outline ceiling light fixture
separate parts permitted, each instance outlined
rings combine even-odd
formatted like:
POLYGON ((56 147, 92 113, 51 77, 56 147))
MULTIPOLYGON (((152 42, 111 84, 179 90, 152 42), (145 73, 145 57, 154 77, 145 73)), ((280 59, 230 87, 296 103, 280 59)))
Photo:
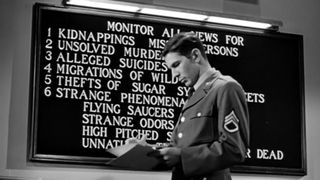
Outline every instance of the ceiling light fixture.
POLYGON ((66 5, 70 5, 88 7, 105 9, 117 11, 133 12, 134 13, 150 15, 158 16, 175 18, 198 21, 206 23, 206 22, 224 25, 234 26, 267 30, 278 30, 282 23, 278 21, 256 20, 252 20, 247 18, 235 17, 229 17, 223 14, 222 13, 220 17, 218 13, 211 14, 213 13, 202 14, 184 10, 168 8, 164 9, 164 8, 160 6, 158 7, 154 6, 152 7, 141 4, 133 4, 116 2, 111 0, 66 0, 65 3, 66 5))

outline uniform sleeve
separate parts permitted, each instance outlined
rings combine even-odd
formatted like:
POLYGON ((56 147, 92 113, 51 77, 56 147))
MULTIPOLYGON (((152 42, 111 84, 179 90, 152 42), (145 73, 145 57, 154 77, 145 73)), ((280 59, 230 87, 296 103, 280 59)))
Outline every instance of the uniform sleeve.
POLYGON ((212 144, 202 144, 181 149, 181 161, 184 173, 187 176, 192 176, 208 174, 212 173, 217 170, 228 168, 233 165, 244 161, 249 141, 249 119, 248 110, 245 97, 244 92, 240 85, 236 82, 231 81, 218 89, 217 109, 213 111, 217 111, 218 129, 218 138, 212 144))

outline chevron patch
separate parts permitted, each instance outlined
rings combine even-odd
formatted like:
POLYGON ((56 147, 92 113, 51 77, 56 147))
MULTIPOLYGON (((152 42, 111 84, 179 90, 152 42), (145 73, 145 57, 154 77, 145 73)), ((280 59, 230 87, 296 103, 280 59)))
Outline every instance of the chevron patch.
POLYGON ((232 133, 233 133, 239 130, 239 124, 238 126, 239 120, 235 114, 233 110, 231 113, 226 116, 225 115, 224 122, 224 129, 229 132, 232 133))

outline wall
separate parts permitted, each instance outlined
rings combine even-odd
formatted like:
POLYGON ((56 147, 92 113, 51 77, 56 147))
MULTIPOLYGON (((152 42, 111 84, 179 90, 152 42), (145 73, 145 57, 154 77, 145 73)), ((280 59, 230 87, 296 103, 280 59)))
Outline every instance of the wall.
MULTIPOLYGON (((0 34, 0 50, 1 54, 0 67, 0 146, 0 177, 11 177, 15 179, 72 180, 72 179, 83 180, 91 179, 98 180, 147 179, 159 180, 170 179, 170 174, 166 172, 154 172, 116 171, 106 170, 100 167, 67 165, 55 165, 31 163, 26 161, 27 143, 29 78, 30 68, 32 20, 32 7, 35 2, 41 2, 60 5, 62 1, 54 0, 45 0, 41 1, 29 0, 20 1, 16 0, 0 0, 0 21, 1 25, 0 34)), ((320 1, 314 0, 305 1, 295 0, 269 1, 271 0, 200 0, 196 1, 192 0, 136 0, 134 1, 145 2, 162 5, 167 5, 185 8, 192 7, 199 10, 212 11, 246 15, 268 19, 281 20, 285 25, 279 29, 283 32, 302 34, 304 38, 305 86, 306 123, 307 139, 307 149, 308 175, 303 177, 241 174, 234 174, 234 180, 248 180, 252 179, 259 180, 271 180, 275 179, 286 180, 298 179, 305 180, 316 180, 320 178, 320 157, 318 153, 320 150, 320 142, 318 139, 320 132, 317 128, 320 127, 320 121, 318 121, 320 104, 320 73, 318 70, 320 63, 317 58, 320 57, 320 37, 318 34, 320 27, 318 23, 320 19, 320 12, 317 7, 320 7, 320 1)))

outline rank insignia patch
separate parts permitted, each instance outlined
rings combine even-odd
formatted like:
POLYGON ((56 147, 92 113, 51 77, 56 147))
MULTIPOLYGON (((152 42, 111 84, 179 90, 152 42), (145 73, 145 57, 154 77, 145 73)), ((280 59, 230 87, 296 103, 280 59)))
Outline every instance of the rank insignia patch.
POLYGON ((238 125, 239 121, 239 120, 236 116, 233 110, 231 113, 226 116, 225 115, 224 124, 224 129, 227 131, 231 133, 238 131, 239 127, 238 125))

